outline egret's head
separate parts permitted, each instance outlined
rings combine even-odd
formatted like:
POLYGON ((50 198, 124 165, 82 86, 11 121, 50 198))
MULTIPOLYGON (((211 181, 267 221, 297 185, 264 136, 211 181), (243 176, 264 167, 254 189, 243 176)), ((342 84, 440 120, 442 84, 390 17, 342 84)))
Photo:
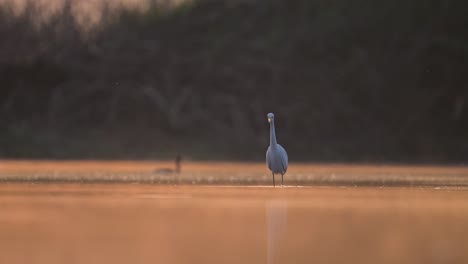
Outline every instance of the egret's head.
POLYGON ((272 122, 274 119, 274 114, 272 113, 268 113, 267 118, 268 118, 268 122, 272 122))

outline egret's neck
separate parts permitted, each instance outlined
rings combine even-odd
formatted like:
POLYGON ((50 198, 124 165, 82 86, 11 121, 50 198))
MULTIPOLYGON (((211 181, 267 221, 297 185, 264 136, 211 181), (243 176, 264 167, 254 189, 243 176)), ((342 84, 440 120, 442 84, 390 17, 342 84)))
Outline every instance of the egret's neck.
POLYGON ((270 122, 270 146, 276 146, 277 144, 276 136, 275 131, 274 122, 272 119, 270 122))

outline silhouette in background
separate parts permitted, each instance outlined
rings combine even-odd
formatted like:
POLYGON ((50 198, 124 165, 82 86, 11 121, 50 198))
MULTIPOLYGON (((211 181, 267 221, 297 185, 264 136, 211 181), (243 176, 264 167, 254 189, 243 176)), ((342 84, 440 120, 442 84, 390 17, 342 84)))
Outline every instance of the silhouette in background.
POLYGON ((178 153, 175 158, 175 169, 169 168, 163 168, 155 169, 154 172, 156 174, 179 174, 181 171, 181 165, 182 157, 180 153, 178 153))

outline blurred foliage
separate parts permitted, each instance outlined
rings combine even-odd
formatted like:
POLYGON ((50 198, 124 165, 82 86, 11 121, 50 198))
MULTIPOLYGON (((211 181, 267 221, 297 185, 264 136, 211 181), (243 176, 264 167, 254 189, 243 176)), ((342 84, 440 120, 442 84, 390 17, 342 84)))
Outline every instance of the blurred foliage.
POLYGON ((196 158, 218 159, 223 158, 262 159, 268 142, 267 112, 276 112, 279 142, 289 151, 291 160, 433 162, 462 162, 468 157, 468 27, 468 2, 460 0, 375 1, 371 0, 344 1, 306 0, 288 1, 224 0, 198 0, 170 8, 155 3, 143 11, 123 8, 114 11, 103 6, 101 24, 84 32, 73 17, 72 2, 67 0, 62 10, 39 25, 35 19, 41 12, 32 0, 24 12, 16 14, 7 6, 0 7, 0 157, 71 158, 139 158, 168 157, 178 151, 196 158))

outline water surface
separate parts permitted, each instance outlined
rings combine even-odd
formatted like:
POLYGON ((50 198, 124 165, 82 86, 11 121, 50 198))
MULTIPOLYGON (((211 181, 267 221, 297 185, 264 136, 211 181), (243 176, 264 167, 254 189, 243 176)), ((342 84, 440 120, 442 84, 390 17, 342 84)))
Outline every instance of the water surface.
POLYGON ((461 167, 410 167, 323 165, 292 164, 283 188, 271 188, 271 177, 263 164, 247 163, 186 163, 180 175, 156 172, 162 168, 171 168, 172 163, 136 162, 3 162, 0 166, 0 245, 0 263, 315 263, 468 263, 468 190, 466 186, 467 170, 461 167))

